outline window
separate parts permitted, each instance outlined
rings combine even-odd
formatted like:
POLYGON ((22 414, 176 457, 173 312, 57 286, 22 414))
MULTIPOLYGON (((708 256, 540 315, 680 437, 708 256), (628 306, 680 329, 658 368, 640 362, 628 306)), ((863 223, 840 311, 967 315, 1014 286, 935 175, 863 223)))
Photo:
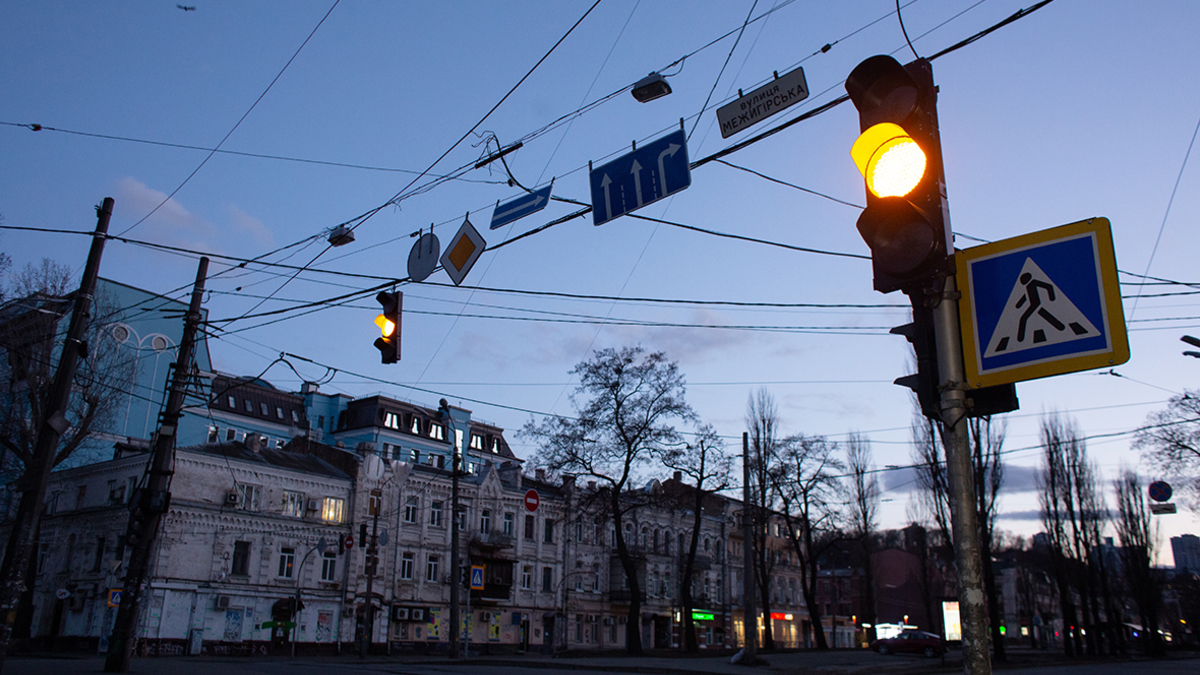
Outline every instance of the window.
POLYGON ((544 543, 553 543, 554 539, 554 520, 550 519, 546 519, 544 522, 544 543))
POLYGON ((321 582, 332 582, 336 581, 336 572, 337 552, 332 550, 326 550, 322 555, 321 582))
POLYGON ((575 614, 575 642, 583 642, 583 614, 575 614))
POLYGON ((480 531, 486 533, 491 530, 491 511, 488 509, 482 509, 480 517, 480 531))
POLYGON ((410 463, 415 464, 420 464, 420 451, 414 447, 411 451, 410 463))
POLYGON ((287 443, 286 439, 281 438, 276 440, 275 447, 278 448, 283 448, 287 443))
POLYGON ((276 414, 278 419, 284 419, 284 416, 282 408, 277 406, 276 409, 276 414))
POLYGON ((542 576, 542 592, 548 592, 552 591, 553 581, 553 568, 549 566, 544 566, 542 576))
POLYGON ((404 509, 404 522, 409 523, 417 523, 419 503, 418 498, 414 496, 411 496, 407 498, 404 509))
POLYGON ((412 580, 414 572, 414 554, 408 550, 402 553, 399 575, 401 580, 412 580))
POLYGON ((527 590, 532 590, 532 566, 525 566, 522 568, 521 583, 521 588, 527 590))
POLYGON ((429 555, 427 559, 426 581, 435 582, 438 580, 439 563, 439 555, 429 555))
POLYGON ((344 500, 341 498, 326 497, 323 501, 322 508, 322 519, 327 522, 338 523, 343 522, 344 500))
POLYGON ((232 408, 236 408, 236 400, 234 396, 231 395, 227 397, 228 407, 232 408))
POLYGON ((268 405, 264 402, 260 402, 260 411, 263 416, 269 416, 269 412, 268 405))
POLYGON ((301 517, 304 515, 305 505, 305 497, 304 493, 290 490, 283 490, 283 497, 282 512, 284 516, 301 517))
POLYGON ((643 526, 641 530, 641 535, 640 544, 643 551, 648 550, 649 548, 649 531, 647 526, 643 526))
POLYGON ((236 490, 238 497, 238 503, 237 508, 241 510, 258 511, 260 507, 261 487, 244 483, 240 483, 236 485, 236 490))
POLYGON ((248 399, 244 399, 244 407, 246 412, 253 412, 253 403, 248 399))
POLYGON ((673 596, 673 591, 671 583, 671 577, 670 572, 665 572, 663 576, 662 595, 666 598, 671 599, 673 596))
POLYGON ((212 444, 218 442, 220 429, 216 426, 209 426, 208 429, 207 439, 207 443, 212 444))
POLYGON ((595 594, 600 592, 601 577, 600 579, 600 567, 599 563, 593 563, 593 580, 592 589, 595 594))
POLYGON ((473 449, 482 450, 483 448, 483 437, 477 434, 471 434, 469 447, 473 449))
POLYGON ((420 434, 420 420, 417 416, 412 416, 409 420, 409 432, 413 434, 420 434))
POLYGON ((465 531, 466 527, 466 513, 465 509, 460 509, 456 514, 455 522, 457 527, 459 531, 465 531))
POLYGON ((101 572, 103 563, 106 541, 105 537, 99 535, 96 539, 96 547, 94 552, 91 572, 101 572))
POLYGON ((235 541, 230 574, 242 576, 248 576, 249 570, 250 542, 246 541, 235 541))
POLYGON ((295 558, 295 548, 284 547, 280 550, 278 570, 277 576, 281 578, 291 579, 293 575, 293 569, 295 558))
POLYGON ((236 436, 236 431, 233 427, 226 430, 225 441, 233 441, 236 436))
POLYGON ((515 514, 510 512, 504 514, 503 521, 503 531, 505 535, 513 535, 515 514))
POLYGON ((118 480, 108 480, 108 505, 115 505, 124 503, 125 499, 125 489, 123 485, 118 485, 118 480))
POLYGON ((400 418, 395 412, 388 412, 384 414, 383 423, 385 427, 400 430, 400 418))
POLYGON ((431 505, 430 519, 429 523, 431 526, 440 527, 442 526, 442 510, 443 502, 439 501, 433 501, 431 505))
POLYGON ((439 424, 435 424, 431 423, 429 426, 429 437, 439 440, 445 440, 445 430, 443 426, 439 424))
POLYGON ((648 580, 648 593, 650 597, 657 597, 659 594, 658 572, 650 572, 648 580))
POLYGON ((382 501, 381 490, 375 489, 370 493, 368 508, 368 516, 376 516, 380 514, 382 501))
POLYGON ((297 411, 293 410, 292 409, 291 414, 291 415, 293 423, 299 423, 299 417, 297 411))
POLYGON ((533 515, 527 514, 524 521, 524 538, 528 540, 534 539, 535 523, 535 519, 533 515))
POLYGON ((44 572, 49 553, 49 544, 45 542, 41 542, 39 545, 36 567, 36 573, 40 575, 44 572))
POLYGON ((319 415, 318 418, 318 422, 317 427, 323 430, 324 428, 325 422, 325 418, 323 415, 319 415))
POLYGON ((500 454, 500 443, 498 438, 495 438, 492 440, 491 451, 494 454, 500 454))
POLYGON ((583 542, 583 536, 584 530, 582 521, 578 520, 575 523, 575 541, 581 543, 583 542))

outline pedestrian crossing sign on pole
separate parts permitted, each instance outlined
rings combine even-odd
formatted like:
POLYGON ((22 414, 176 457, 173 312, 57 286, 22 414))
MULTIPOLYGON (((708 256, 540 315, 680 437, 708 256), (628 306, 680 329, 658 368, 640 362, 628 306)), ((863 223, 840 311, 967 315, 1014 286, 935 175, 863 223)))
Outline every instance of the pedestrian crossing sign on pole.
POLYGON ((1122 364, 1130 358, 1110 225, 1106 218, 1095 218, 959 251, 955 255, 960 292, 959 306, 967 380, 972 389, 1122 364))
POLYGON ((470 566, 470 588, 473 590, 484 590, 484 566, 470 566))

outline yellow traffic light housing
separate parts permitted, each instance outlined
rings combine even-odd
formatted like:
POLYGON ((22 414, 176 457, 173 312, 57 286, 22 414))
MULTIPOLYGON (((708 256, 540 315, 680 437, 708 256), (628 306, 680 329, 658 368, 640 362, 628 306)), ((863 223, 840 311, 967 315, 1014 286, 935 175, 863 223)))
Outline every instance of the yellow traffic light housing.
POLYGON ((872 126, 862 133, 852 146, 851 155, 859 171, 865 177, 867 188, 877 197, 902 197, 910 193, 921 181, 924 176, 927 163, 926 155, 914 139, 900 125, 885 122, 872 126))
POLYGON ((392 337, 396 328, 396 324, 392 320, 388 319, 386 315, 381 314, 376 317, 375 322, 376 324, 381 330, 383 338, 387 338, 392 337))

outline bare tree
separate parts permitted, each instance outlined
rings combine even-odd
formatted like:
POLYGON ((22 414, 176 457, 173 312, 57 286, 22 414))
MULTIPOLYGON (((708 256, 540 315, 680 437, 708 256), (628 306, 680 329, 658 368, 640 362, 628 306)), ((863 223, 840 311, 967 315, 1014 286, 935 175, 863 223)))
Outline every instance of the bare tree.
POLYGON ((623 524, 625 516, 634 505, 630 500, 637 470, 665 448, 679 443, 682 438, 671 423, 691 421, 696 416, 685 400, 685 383, 676 363, 668 361, 662 352, 647 353, 640 346, 598 350, 571 371, 581 381, 571 399, 576 411, 576 418, 547 418, 539 424, 529 421, 520 433, 541 445, 534 462, 555 472, 587 475, 602 482, 608 503, 606 509, 614 527, 618 555, 628 583, 630 596, 626 636, 627 652, 640 655, 643 650, 640 627, 642 591, 633 543, 625 540, 623 524))
POLYGON ((996 584, 993 566, 993 552, 996 544, 995 527, 998 499, 1003 482, 1004 466, 1002 459, 1002 449, 1006 433, 1006 425, 1001 421, 994 424, 991 417, 977 418, 968 420, 969 439, 972 451, 972 463, 975 475, 977 521, 979 525, 982 563, 994 658, 998 661, 1007 661, 1004 636, 1001 630, 1003 623, 1000 611, 1000 595, 996 584))
POLYGON ((800 564, 802 588, 807 609, 814 628, 817 649, 824 650, 829 648, 823 629, 822 613, 817 598, 817 578, 822 554, 837 541, 837 509, 842 497, 839 475, 845 470, 845 464, 836 457, 837 445, 819 436, 801 436, 781 449, 778 463, 771 471, 771 485, 778 499, 781 514, 788 529, 787 540, 791 542, 800 564))
POLYGON ((660 457, 664 465, 677 471, 694 482, 694 488, 678 495, 677 507, 690 510, 692 517, 692 527, 688 550, 684 559, 681 577, 681 608, 685 631, 684 647, 686 652, 699 652, 692 612, 694 605, 693 580, 696 568, 696 560, 703 515, 706 504, 716 492, 728 487, 732 468, 732 460, 723 450, 719 436, 710 425, 701 425, 696 442, 683 448, 673 447, 665 449, 660 457))
POLYGON ((1200 514, 1200 390, 1185 390, 1184 394, 1171 397, 1167 409, 1151 413, 1145 426, 1138 430, 1135 440, 1135 447, 1140 448, 1148 461, 1160 471, 1163 476, 1170 480, 1182 502, 1195 512, 1200 514))
POLYGON ((1117 506, 1116 528, 1124 559, 1126 579, 1135 603, 1141 616, 1143 647, 1148 655, 1158 656, 1164 652, 1162 639, 1158 632, 1159 617, 1162 598, 1162 589, 1152 567, 1158 532, 1152 521, 1142 486, 1136 472, 1126 469, 1115 483, 1117 506))
POLYGON ((878 479, 875 475, 869 441, 858 434, 851 434, 846 443, 847 466, 849 471, 850 513, 846 529, 849 537, 855 540, 861 559, 860 563, 863 570, 861 582, 862 612, 862 623, 872 626, 868 629, 867 642, 873 641, 875 636, 876 612, 874 571, 872 557, 875 551, 875 538, 878 526, 878 515, 881 492, 878 479))
MULTIPOLYGON (((35 503, 32 477, 26 477, 26 468, 33 461, 40 434, 47 424, 60 424, 62 431, 52 459, 53 467, 76 461, 85 449, 95 449, 94 433, 111 430, 137 374, 136 357, 112 338, 107 325, 118 312, 110 299, 100 296, 95 299, 85 331, 86 355, 76 366, 71 394, 61 412, 61 419, 47 420, 47 409, 67 321, 75 299, 64 291, 71 277, 69 268, 45 259, 40 266, 27 266, 14 283, 14 298, 0 307, 0 412, 0 466, 5 474, 5 482, 13 484, 20 496, 13 522, 29 523, 35 532, 42 504, 35 503)), ((12 555, 17 548, 10 540, 0 570, 0 580, 24 588, 13 632, 19 637, 27 631, 32 609, 30 585, 11 579, 19 562, 12 555)))
MULTIPOLYGON (((746 420, 749 436, 749 458, 751 482, 749 489, 751 503, 745 505, 752 522, 752 542, 754 557, 754 569, 745 573, 753 573, 760 596, 760 608, 765 628, 764 649, 774 649, 773 629, 770 608, 771 603, 770 588, 777 557, 772 554, 768 529, 774 506, 774 497, 771 487, 771 468, 778 460, 779 452, 793 440, 780 436, 778 411, 773 396, 765 389, 760 388, 751 395, 747 405, 746 420)), ((753 621, 748 621, 746 630, 754 630, 753 621)))

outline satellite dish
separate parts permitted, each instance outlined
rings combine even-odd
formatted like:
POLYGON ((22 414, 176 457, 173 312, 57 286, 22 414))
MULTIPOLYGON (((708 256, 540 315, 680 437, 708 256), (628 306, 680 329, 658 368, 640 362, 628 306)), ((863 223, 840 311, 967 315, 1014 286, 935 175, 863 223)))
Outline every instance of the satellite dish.
POLYGON ((427 278, 434 270, 438 263, 440 252, 440 244, 437 236, 430 232, 421 236, 411 249, 408 260, 408 273, 412 281, 419 282, 427 278))
POLYGON ((364 458, 363 468, 366 475, 370 480, 379 480, 383 476, 385 469, 383 462, 377 455, 369 454, 364 458))

